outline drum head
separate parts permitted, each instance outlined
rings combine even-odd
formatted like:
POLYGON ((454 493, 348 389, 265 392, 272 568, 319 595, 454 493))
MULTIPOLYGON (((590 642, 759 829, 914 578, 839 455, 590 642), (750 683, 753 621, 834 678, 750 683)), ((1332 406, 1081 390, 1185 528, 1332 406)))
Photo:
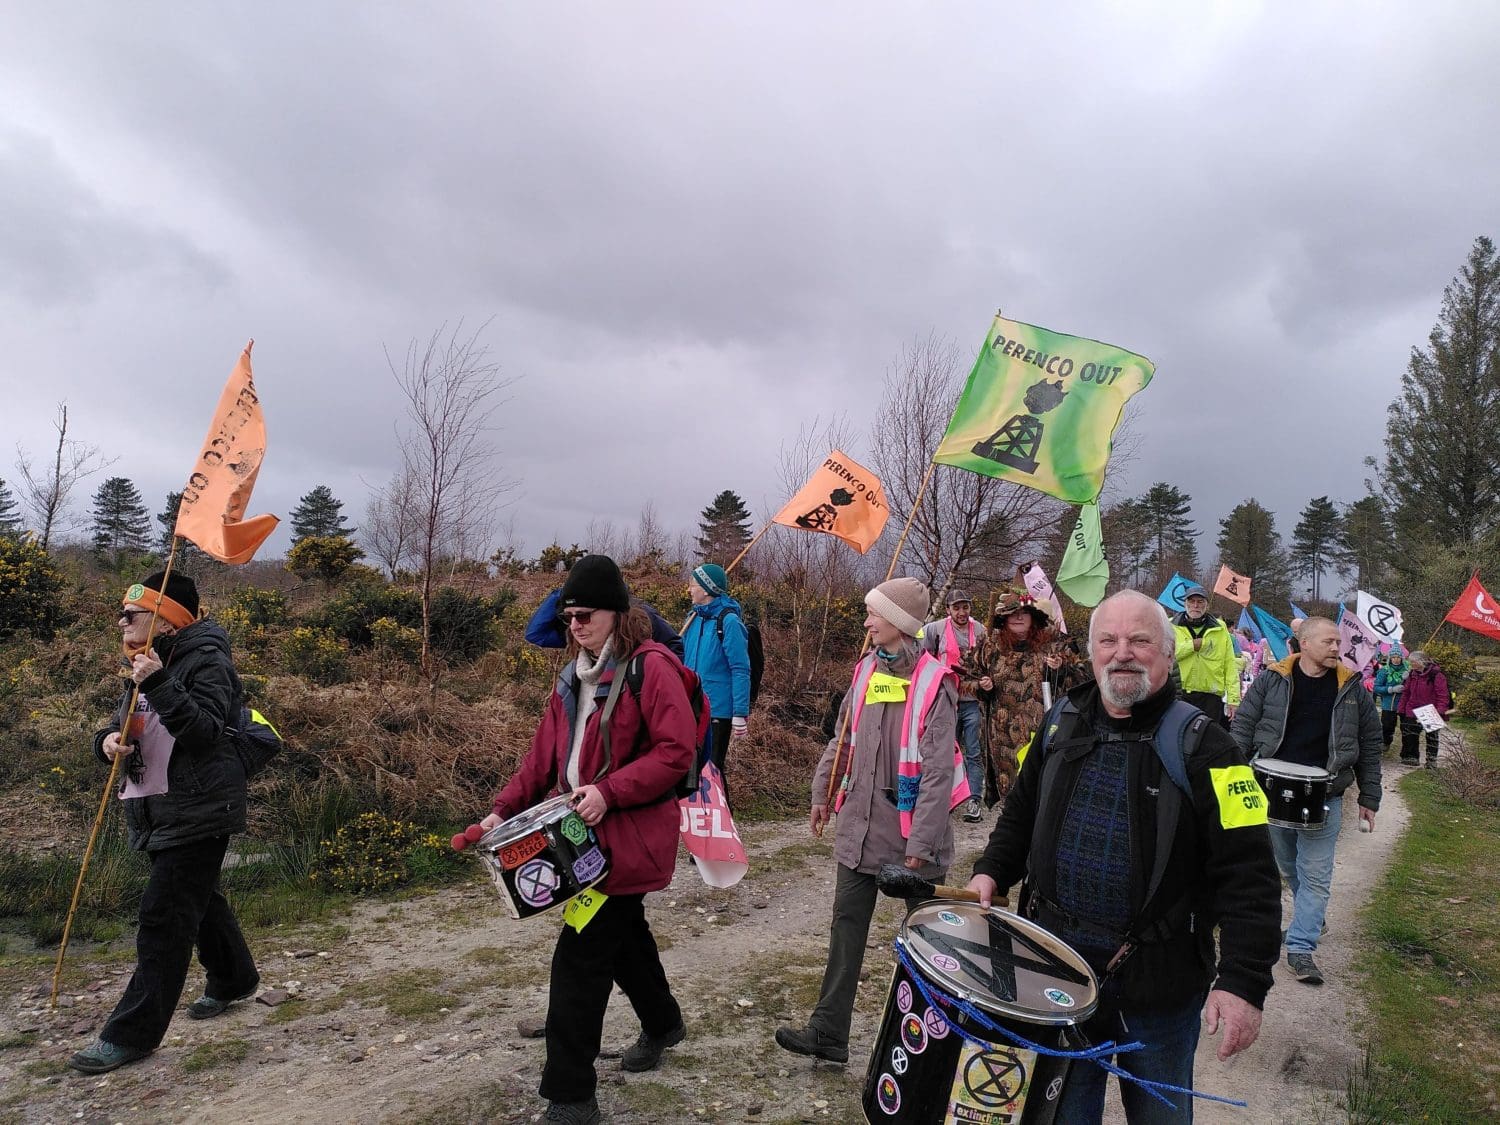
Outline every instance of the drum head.
POLYGON ((542 826, 562 818, 569 808, 570 796, 560 795, 532 807, 503 822, 490 830, 480 840, 478 846, 491 849, 527 835, 542 826))
POLYGON ((972 903, 938 900, 919 905, 908 913, 898 939, 920 973, 934 985, 995 1015, 1043 1025, 1076 1024, 1091 1015, 1098 1002, 1098 985, 1093 971, 1077 952, 1042 927, 1009 912, 972 903))
POLYGON ((1323 769, 1295 762, 1275 759, 1257 758, 1252 764, 1254 772, 1263 773, 1269 776, 1300 780, 1316 780, 1328 778, 1329 774, 1323 769))

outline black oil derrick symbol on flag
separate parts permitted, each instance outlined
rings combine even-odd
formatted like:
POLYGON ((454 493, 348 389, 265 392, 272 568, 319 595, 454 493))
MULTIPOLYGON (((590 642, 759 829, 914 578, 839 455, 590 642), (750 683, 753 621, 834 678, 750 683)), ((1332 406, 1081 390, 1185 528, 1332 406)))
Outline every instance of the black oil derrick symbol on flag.
POLYGON ((985 944, 951 934, 926 934, 932 945, 956 958, 974 978, 982 982, 997 999, 1013 1002, 1017 997, 1016 969, 1024 969, 1070 984, 1087 984, 1088 978, 1027 935, 1006 926, 993 916, 986 916, 990 940, 985 944), (1018 944, 1036 957, 1017 951, 1018 944))
POLYGON ((1039 465, 1037 458, 1045 426, 1039 416, 1060 405, 1066 394, 1062 389, 1063 383, 1060 378, 1055 384, 1043 380, 1029 387, 1024 397, 1024 404, 1030 413, 1013 415, 990 437, 975 444, 971 451, 979 457, 1029 473, 1035 473, 1039 465))
POLYGON ((831 493, 829 502, 821 505, 810 512, 797 517, 794 522, 800 527, 816 531, 831 532, 836 522, 838 508, 850 506, 855 498, 853 494, 842 488, 838 488, 831 493))

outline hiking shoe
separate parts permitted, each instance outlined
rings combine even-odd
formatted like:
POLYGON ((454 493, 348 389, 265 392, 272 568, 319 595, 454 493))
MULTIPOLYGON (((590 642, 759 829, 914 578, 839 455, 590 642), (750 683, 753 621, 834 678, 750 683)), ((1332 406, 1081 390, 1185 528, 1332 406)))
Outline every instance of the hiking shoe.
POLYGON ((1437 769, 1437 762, 1436 758, 1431 756, 1426 759, 1425 768, 1432 770, 1433 769, 1437 769))
POLYGON ((653 1070, 659 1065, 664 1050, 681 1042, 685 1037, 685 1025, 680 1022, 676 1028, 661 1037, 650 1036, 643 1031, 634 1044, 624 1050, 621 1056, 621 1069, 630 1072, 643 1072, 653 1070))
POLYGON ((591 1097, 585 1101, 568 1103, 550 1102, 544 1117, 544 1121, 565 1123, 565 1125, 596 1125, 600 1120, 600 1112, 596 1097, 591 1097))
POLYGON ((66 1063, 69 1067, 83 1074, 95 1075, 107 1073, 148 1056, 152 1050, 113 1044, 99 1038, 70 1057, 66 1063))
POLYGON ((982 811, 980 801, 976 798, 970 798, 966 803, 962 819, 966 822, 975 823, 982 821, 982 811))
POLYGON ((188 1006, 188 1013, 191 1018, 200 1020, 212 1018, 222 1014, 234 1003, 253 998, 258 993, 259 977, 246 991, 227 1000, 217 1000, 205 994, 188 1006))
POLYGON ((1324 983, 1324 978, 1310 954, 1301 952, 1290 952, 1287 956, 1287 962, 1297 980, 1301 982, 1313 985, 1320 985, 1324 983))
POLYGON ((1410 766, 1416 766, 1420 764, 1420 759, 1414 756, 1400 755, 1399 760, 1400 764, 1410 766))
POLYGON ((781 1027, 775 1031, 775 1042, 784 1049, 797 1054, 812 1057, 844 1065, 848 1060, 847 1045, 839 1045, 812 1027, 802 1028, 781 1027))

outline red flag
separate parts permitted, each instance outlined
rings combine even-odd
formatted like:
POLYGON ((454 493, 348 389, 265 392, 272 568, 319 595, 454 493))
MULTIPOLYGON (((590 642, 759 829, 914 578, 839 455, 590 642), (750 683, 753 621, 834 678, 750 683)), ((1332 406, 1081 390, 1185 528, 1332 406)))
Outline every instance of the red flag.
POLYGON ((265 450, 266 438, 264 420, 254 387, 250 356, 253 339, 246 347, 225 387, 193 472, 183 492, 174 533, 194 543, 212 557, 229 564, 247 563, 279 522, 275 515, 244 516, 265 450))
POLYGON ((1495 601, 1480 583, 1476 573, 1461 596, 1446 616, 1445 621, 1500 641, 1500 611, 1495 601))

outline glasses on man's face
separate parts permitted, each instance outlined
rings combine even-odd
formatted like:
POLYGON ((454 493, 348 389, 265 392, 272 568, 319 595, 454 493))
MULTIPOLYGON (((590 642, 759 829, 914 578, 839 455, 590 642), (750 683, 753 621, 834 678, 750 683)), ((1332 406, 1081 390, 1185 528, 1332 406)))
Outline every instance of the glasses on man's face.
POLYGON ((593 610, 576 610, 578 611, 565 612, 559 615, 566 627, 575 624, 582 626, 587 626, 597 611, 593 610))
POLYGON ((121 610, 119 616, 119 620, 123 621, 127 626, 133 623, 136 617, 143 616, 149 616, 151 611, 143 609, 130 609, 126 608, 121 610))

